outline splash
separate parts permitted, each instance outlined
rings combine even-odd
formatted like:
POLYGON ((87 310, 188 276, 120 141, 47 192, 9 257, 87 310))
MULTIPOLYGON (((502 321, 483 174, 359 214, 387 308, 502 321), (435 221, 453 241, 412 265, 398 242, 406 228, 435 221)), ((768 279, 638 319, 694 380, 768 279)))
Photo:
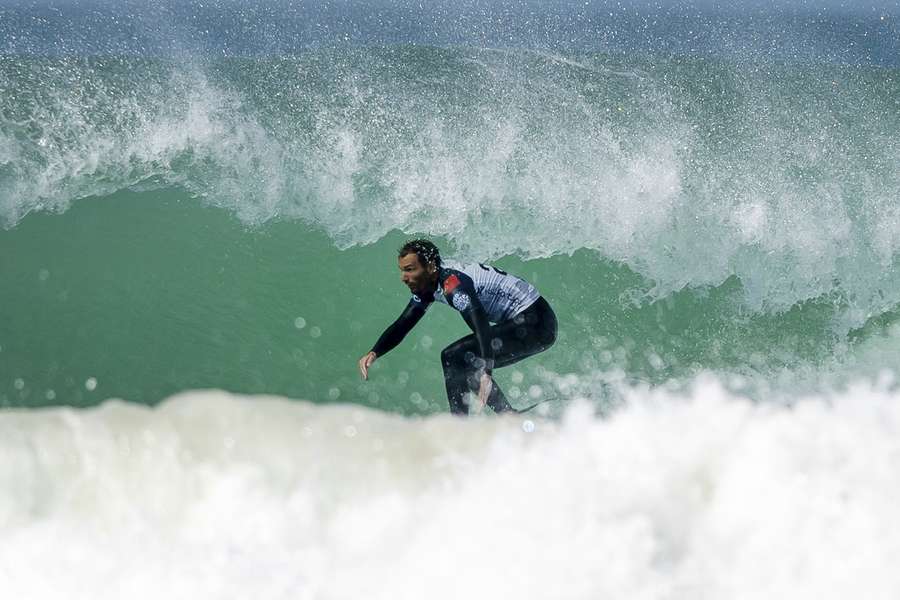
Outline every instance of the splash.
POLYGON ((373 243, 391 231, 424 232, 449 239, 463 256, 486 260, 510 254, 532 259, 590 249, 606 259, 623 263, 655 284, 647 299, 663 298, 683 288, 717 287, 735 276, 743 286, 742 307, 752 312, 782 312, 807 301, 829 299, 841 310, 835 329, 846 332, 898 304, 900 284, 893 274, 898 249, 899 127, 891 102, 897 86, 889 71, 825 65, 756 65, 706 59, 619 58, 600 54, 566 56, 547 52, 397 47, 378 50, 320 50, 295 57, 201 62, 3 58, 3 82, 23 93, 5 100, 0 139, 0 213, 9 228, 33 210, 64 210, 73 200, 129 187, 180 186, 209 204, 227 209, 249 224, 296 218, 326 231, 340 248, 373 243))

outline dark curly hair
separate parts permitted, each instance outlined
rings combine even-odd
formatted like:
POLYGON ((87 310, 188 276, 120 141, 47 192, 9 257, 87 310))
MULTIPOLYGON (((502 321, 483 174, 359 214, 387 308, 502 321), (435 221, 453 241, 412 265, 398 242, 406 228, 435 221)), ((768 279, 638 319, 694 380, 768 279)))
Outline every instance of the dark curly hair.
POLYGON ((415 253, 423 267, 427 265, 432 262, 437 268, 441 268, 442 262, 438 248, 430 241, 426 239, 414 239, 406 242, 398 251, 398 258, 401 258, 411 253, 415 253))

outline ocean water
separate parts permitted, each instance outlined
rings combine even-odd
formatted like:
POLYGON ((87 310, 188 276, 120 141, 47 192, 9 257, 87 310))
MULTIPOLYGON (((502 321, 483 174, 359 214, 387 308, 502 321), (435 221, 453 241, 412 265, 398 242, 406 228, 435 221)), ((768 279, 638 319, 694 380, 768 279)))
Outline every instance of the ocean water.
POLYGON ((897 597, 900 534, 894 518, 900 421, 900 5, 762 4, 736 11, 710 3, 405 3, 113 3, 97 2, 0 2, 0 448, 0 588, 19 598, 330 598, 387 597, 648 598, 897 597), (447 414, 439 351, 468 330, 454 311, 435 309, 362 382, 355 364, 408 301, 396 268, 396 248, 418 235, 433 238, 447 257, 489 262, 535 283, 560 317, 559 340, 551 350, 495 374, 514 406, 545 402, 527 415, 452 418, 447 414))

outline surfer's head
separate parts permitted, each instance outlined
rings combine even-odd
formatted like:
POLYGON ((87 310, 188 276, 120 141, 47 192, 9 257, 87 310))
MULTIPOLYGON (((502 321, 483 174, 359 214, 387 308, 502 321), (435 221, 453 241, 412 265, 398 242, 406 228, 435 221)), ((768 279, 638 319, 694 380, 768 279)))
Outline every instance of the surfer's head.
POLYGON ((433 289, 436 283, 438 271, 442 265, 439 251, 433 243, 424 239, 415 239, 407 242, 398 252, 398 263, 401 274, 401 280, 415 295, 433 289))

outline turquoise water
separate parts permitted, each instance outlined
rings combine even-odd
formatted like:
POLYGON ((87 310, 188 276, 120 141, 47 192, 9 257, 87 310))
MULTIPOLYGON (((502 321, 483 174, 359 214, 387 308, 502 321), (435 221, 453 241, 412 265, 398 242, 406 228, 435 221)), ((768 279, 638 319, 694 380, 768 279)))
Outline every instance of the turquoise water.
POLYGON ((399 47, 370 50, 320 50, 293 57, 179 62, 163 58, 2 58, 3 82, 17 94, 4 96, 2 140, 2 293, 3 403, 8 406, 89 405, 111 396, 151 404, 183 389, 216 387, 243 393, 273 393, 320 402, 353 402, 409 415, 444 411, 439 350, 467 331, 455 315, 435 312, 396 353, 377 364, 374 381, 363 385, 354 365, 406 302, 394 268, 396 248, 409 236, 432 235, 448 255, 493 262, 534 282, 562 316, 561 341, 552 351, 522 366, 513 396, 538 387, 557 397, 547 373, 658 384, 687 380, 703 370, 739 376, 743 391, 781 389, 788 395, 825 379, 829 385, 896 366, 892 357, 875 366, 853 364, 859 342, 889 332, 900 291, 895 274, 900 89, 892 68, 801 64, 756 65, 701 58, 562 55, 544 51, 399 47))
MULTIPOLYGON (((33 214, 2 237, 3 266, 4 364, 12 378, 3 397, 10 406, 89 405, 111 396, 150 404, 184 389, 216 387, 243 393, 273 393, 320 402, 347 401, 404 413, 429 413, 445 411, 439 350, 468 331, 454 311, 433 311, 400 348, 376 364, 371 381, 361 382, 355 362, 405 306, 407 292, 399 282, 395 252, 406 237, 394 230, 374 245, 339 251, 325 233, 288 220, 249 228, 225 211, 204 206, 187 195, 123 192, 108 198, 88 198, 62 215, 33 214), (95 390, 84 389, 87 379, 97 380, 95 390)), ((808 302, 776 315, 754 314, 742 307, 742 287, 735 277, 712 289, 680 291, 654 302, 641 296, 651 293, 652 283, 628 268, 584 249, 571 255, 525 261, 508 256, 495 263, 528 278, 545 291, 563 320, 559 343, 553 351, 522 365, 520 390, 543 384, 540 368, 563 374, 619 371, 637 380, 660 383, 704 369, 748 373, 819 364, 852 347, 851 340, 841 338, 831 329, 840 304, 824 300, 808 302)), ((883 332, 895 319, 887 314, 874 330, 883 332)))
POLYGON ((831 10, 787 5, 728 12, 690 3, 642 5, 430 4, 275 3, 251 7, 235 2, 130 4, 90 3, 0 6, 0 455, 0 589, 20 598, 586 598, 895 598, 900 531, 896 524, 900 347, 900 80, 896 6, 831 10), (435 239, 446 257, 494 264, 535 284, 559 316, 559 340, 550 350, 495 373, 515 407, 547 400, 532 414, 449 416, 438 354, 468 330, 455 311, 436 308, 361 381, 356 363, 409 300, 396 267, 396 248, 418 235, 435 239))

